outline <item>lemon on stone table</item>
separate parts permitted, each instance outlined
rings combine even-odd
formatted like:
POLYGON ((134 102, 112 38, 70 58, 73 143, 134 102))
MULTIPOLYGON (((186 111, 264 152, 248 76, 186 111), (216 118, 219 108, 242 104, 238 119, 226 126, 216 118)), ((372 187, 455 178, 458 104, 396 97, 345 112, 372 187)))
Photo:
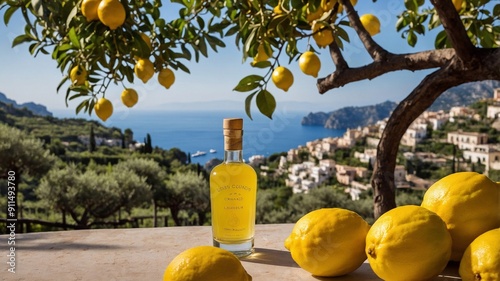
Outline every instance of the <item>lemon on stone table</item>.
POLYGON ((290 252, 293 259, 300 267, 316 276, 329 277, 345 275, 359 268, 366 259, 365 250, 365 238, 370 226, 363 218, 356 213, 352 211, 340 208, 323 208, 311 212, 305 215, 297 221, 290 235, 285 242, 285 246, 290 252))
POLYGON ((500 280, 500 227, 486 232, 477 237, 467 248, 460 263, 459 269, 459 273, 463 281, 496 281, 500 280))
POLYGON ((415 281, 428 280, 442 272, 448 263, 451 252, 451 237, 442 219, 436 214, 420 206, 407 205, 395 208, 385 213, 374 222, 366 237, 366 253, 371 267, 377 276, 384 280, 399 281, 415 281))
POLYGON ((445 222, 453 240, 451 261, 460 261, 463 253, 470 243, 479 235, 489 230, 500 227, 500 184, 494 182, 484 175, 474 172, 457 172, 442 178, 433 184, 425 193, 421 206, 422 206, 438 214, 445 222))
POLYGON ((164 272, 163 281, 251 281, 252 277, 247 273, 240 261, 235 255, 228 251, 223 249, 211 246, 198 246, 186 250, 177 255, 169 264, 164 272))

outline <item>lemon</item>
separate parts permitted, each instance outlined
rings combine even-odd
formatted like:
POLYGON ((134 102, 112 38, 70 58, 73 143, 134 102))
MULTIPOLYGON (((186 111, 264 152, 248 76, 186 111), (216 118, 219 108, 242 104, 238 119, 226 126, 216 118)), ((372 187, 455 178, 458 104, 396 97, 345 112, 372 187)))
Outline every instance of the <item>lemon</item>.
POLYGON ((186 250, 175 257, 166 268, 163 278, 164 281, 251 281, 252 277, 247 273, 238 258, 229 251, 211 246, 198 246, 186 250))
POLYGON ((254 57, 254 58, 253 62, 256 63, 264 61, 267 61, 270 57, 267 53, 264 44, 260 44, 258 48, 257 54, 254 57))
POLYGON ((113 108, 112 104, 108 99, 104 98, 100 98, 94 106, 94 110, 96 114, 102 121, 106 121, 112 114, 113 112, 113 108))
POLYGON ((460 263, 459 269, 459 273, 463 281, 480 281, 478 280, 487 281, 500 280, 500 227, 486 232, 477 237, 467 248, 460 263))
POLYGON ((70 72, 70 79, 73 85, 78 86, 84 85, 87 79, 87 72, 84 67, 78 66, 76 66, 72 68, 70 72))
POLYGON ((306 12, 306 20, 309 22, 313 22, 313 21, 318 19, 322 16, 324 12, 320 5, 315 11, 312 11, 310 6, 308 6, 306 12))
POLYGON ((98 7, 101 1, 102 0, 83 0, 81 4, 81 11, 82 13, 86 18, 88 22, 96 20, 98 20, 98 7))
MULTIPOLYGON (((339 4, 338 12, 339 14, 343 12, 343 5, 339 4)), ((350 0, 350 1, 352 5, 353 6, 355 6, 356 5, 358 1, 356 0, 350 0)))
POLYGON ((452 0, 452 2, 457 12, 461 11, 463 3, 463 0, 452 0))
POLYGON ((438 214, 446 223, 453 240, 452 253, 451 259, 455 261, 460 261, 465 250, 470 243, 479 235, 489 230, 500 227, 500 185, 492 181, 484 175, 473 172, 457 172, 444 177, 433 184, 425 193, 421 206, 422 206, 438 214))
POLYGON ((272 73, 272 80, 276 87, 285 91, 286 92, 292 85, 294 81, 294 79, 293 75, 290 70, 282 66, 278 66, 272 73))
POLYGON ((312 27, 313 34, 313 38, 317 45, 321 48, 325 47, 329 45, 334 42, 334 40, 333 33, 331 29, 327 24, 320 22, 315 22, 312 27))
POLYGON ((167 89, 168 89, 172 86, 175 81, 175 76, 174 72, 170 69, 169 68, 165 68, 161 70, 158 75, 158 82, 167 89))
POLYGON ((306 51, 300 56, 299 61, 299 66, 302 72, 306 74, 306 75, 310 75, 316 78, 321 67, 321 63, 319 58, 318 57, 314 52, 310 51, 306 51))
POLYGON ((281 0, 273 9, 273 14, 276 15, 280 15, 284 13, 284 12, 281 8, 281 3, 282 5, 281 0))
POLYGON ((125 22, 126 14, 125 9, 122 3, 118 0, 102 0, 98 7, 98 17, 101 22, 112 30, 114 30, 121 26, 125 22))
POLYGON ((366 235, 370 227, 364 219, 354 212, 349 210, 338 208, 323 208, 311 212, 305 215, 297 221, 290 235, 285 241, 285 246, 291 253, 292 258, 300 267, 314 275, 319 276, 338 276, 347 274, 357 269, 366 260, 366 256, 364 252, 366 235))
POLYGON ((378 218, 373 224, 366 237, 366 253, 371 267, 379 278, 393 281, 402 280, 408 281, 427 280, 439 274, 447 265, 451 252, 451 237, 442 219, 436 214, 420 206, 407 205, 398 207, 387 212, 378 218))
POLYGON ((127 88, 122 91, 121 98, 123 104, 129 108, 134 106, 138 101, 138 96, 137 92, 133 89, 131 88, 127 88))
POLYGON ((143 83, 147 83, 147 81, 153 77, 154 73, 154 66, 152 62, 149 59, 145 58, 139 58, 136 63, 134 67, 134 72, 138 78, 142 80, 143 83))
POLYGON ((336 0, 322 0, 320 5, 323 11, 328 12, 333 9, 335 5, 338 1, 336 0))
POLYGON ((365 14, 360 17, 360 19, 361 23, 371 36, 373 36, 379 33, 380 33, 380 22, 378 18, 375 15, 371 14, 365 14))

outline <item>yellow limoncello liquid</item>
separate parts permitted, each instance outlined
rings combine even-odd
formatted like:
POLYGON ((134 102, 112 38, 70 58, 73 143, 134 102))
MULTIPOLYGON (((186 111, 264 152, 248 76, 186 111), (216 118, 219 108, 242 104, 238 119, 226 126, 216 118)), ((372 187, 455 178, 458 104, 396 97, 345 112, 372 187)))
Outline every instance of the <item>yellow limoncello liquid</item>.
POLYGON ((210 186, 211 206, 212 226, 214 245, 224 248, 240 256, 250 254, 253 249, 253 243, 255 223, 257 183, 257 178, 255 170, 250 166, 243 162, 224 162, 213 169, 210 176, 210 186))

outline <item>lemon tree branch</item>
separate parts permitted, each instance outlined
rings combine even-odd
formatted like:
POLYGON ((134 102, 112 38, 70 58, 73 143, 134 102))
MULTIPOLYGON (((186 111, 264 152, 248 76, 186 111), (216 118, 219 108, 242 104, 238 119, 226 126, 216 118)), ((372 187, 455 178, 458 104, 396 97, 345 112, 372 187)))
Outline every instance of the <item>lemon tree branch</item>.
POLYGON ((452 43, 453 48, 455 48, 457 56, 464 62, 471 62, 475 48, 468 36, 463 24, 459 15, 455 9, 451 1, 431 0, 431 2, 435 7, 445 31, 447 34, 449 39, 452 43))

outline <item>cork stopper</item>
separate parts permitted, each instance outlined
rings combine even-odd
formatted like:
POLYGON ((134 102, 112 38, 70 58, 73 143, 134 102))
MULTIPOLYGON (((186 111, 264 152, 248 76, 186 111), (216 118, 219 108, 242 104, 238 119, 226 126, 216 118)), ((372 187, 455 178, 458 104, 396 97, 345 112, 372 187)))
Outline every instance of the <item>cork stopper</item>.
POLYGON ((225 150, 242 150, 242 146, 243 124, 243 118, 227 118, 223 120, 224 147, 225 150))

